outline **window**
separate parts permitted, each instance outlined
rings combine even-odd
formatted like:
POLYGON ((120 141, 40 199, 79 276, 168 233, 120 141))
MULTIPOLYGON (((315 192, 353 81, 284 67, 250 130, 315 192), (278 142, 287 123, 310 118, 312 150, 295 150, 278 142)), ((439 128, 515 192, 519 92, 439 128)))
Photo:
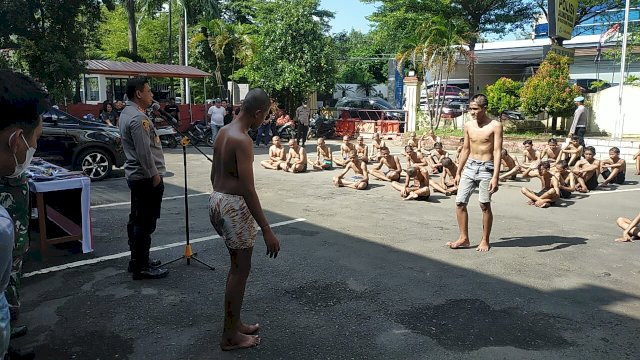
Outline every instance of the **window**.
POLYGON ((85 101, 100 101, 99 96, 99 85, 98 78, 96 77, 89 77, 85 78, 85 95, 86 93, 85 101))

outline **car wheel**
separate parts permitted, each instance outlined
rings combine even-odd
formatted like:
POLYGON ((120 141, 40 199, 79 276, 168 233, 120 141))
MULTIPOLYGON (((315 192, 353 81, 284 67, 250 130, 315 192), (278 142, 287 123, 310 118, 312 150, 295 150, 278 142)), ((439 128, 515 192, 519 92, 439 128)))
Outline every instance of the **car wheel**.
POLYGON ((103 180, 111 174, 113 164, 110 156, 102 149, 95 148, 83 151, 78 158, 78 164, 77 168, 82 171, 84 175, 90 177, 92 181, 96 181, 103 180))

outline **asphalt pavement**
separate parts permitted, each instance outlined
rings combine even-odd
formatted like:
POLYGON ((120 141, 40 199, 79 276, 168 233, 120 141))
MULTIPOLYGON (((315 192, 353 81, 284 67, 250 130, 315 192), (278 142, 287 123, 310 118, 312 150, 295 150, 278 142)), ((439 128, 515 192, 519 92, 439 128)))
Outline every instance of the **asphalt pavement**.
MULTIPOLYGON (((257 162, 266 158, 267 148, 259 148, 254 163, 256 186, 265 211, 283 247, 277 259, 268 259, 262 237, 258 235, 242 315, 244 322, 262 324, 260 347, 225 354, 217 347, 222 328, 224 286, 229 262, 227 252, 208 220, 209 161, 189 148, 188 161, 189 224, 198 258, 216 267, 215 271, 182 260, 170 265, 170 276, 161 280, 132 281, 126 270, 128 247, 125 226, 128 215, 129 192, 120 169, 110 179, 92 184, 92 226, 95 252, 82 255, 78 244, 52 246, 50 260, 42 262, 35 244, 26 262, 21 323, 29 326, 29 334, 15 343, 35 350, 39 359, 169 359, 640 359, 640 285, 639 243, 621 244, 612 241, 621 234, 614 222, 618 216, 634 217, 638 212, 639 180, 630 165, 626 185, 574 197, 546 210, 527 205, 519 187, 539 188, 538 180, 503 183, 493 198, 494 223, 491 252, 449 249, 443 244, 457 238, 454 199, 436 193, 427 201, 405 201, 386 183, 372 180, 369 190, 361 191, 333 187, 330 179, 340 170, 291 174, 262 169, 257 162)), ((154 256, 166 261, 179 257, 184 249, 184 179, 181 149, 165 151, 168 173, 161 218, 153 238, 154 256)), ((481 214, 475 193, 469 207, 472 246, 478 244, 481 232, 481 214)), ((307 144, 307 151, 314 153, 314 146, 307 144)), ((400 152, 399 143, 391 151, 400 152)))

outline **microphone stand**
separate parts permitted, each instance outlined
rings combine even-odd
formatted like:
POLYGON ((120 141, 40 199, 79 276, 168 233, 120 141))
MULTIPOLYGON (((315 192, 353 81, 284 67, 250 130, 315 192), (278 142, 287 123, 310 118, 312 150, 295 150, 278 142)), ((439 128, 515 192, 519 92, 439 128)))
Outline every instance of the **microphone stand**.
MULTIPOLYGON (((190 138, 178 129, 178 121, 169 114, 161 110, 158 105, 157 110, 154 106, 154 109, 160 112, 164 117, 168 118, 170 124, 182 138, 181 142, 183 158, 184 184, 184 200, 185 222, 185 231, 186 243, 183 255, 175 259, 165 263, 165 266, 183 259, 186 259, 187 266, 191 264, 191 259, 212 270, 216 269, 214 267, 197 258, 197 254, 192 251, 190 240, 189 213, 188 194, 187 158, 186 147, 190 142, 190 138)), ((196 145, 192 144, 194 148, 204 156, 211 162, 214 161, 207 155, 196 145)))

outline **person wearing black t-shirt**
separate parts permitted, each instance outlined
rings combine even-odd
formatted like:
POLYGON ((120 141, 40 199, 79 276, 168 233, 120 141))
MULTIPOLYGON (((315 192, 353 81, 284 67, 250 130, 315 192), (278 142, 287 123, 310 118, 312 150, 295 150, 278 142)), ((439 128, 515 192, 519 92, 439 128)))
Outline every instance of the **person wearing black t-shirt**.
POLYGON ((172 97, 169 99, 169 103, 165 106, 164 111, 168 113, 172 116, 177 120, 179 120, 179 108, 177 104, 175 102, 175 98, 172 97))
POLYGON ((226 100, 222 100, 222 106, 225 110, 225 114, 223 120, 224 121, 224 125, 228 125, 233 119, 234 115, 233 110, 233 106, 229 105, 227 101, 226 100))

